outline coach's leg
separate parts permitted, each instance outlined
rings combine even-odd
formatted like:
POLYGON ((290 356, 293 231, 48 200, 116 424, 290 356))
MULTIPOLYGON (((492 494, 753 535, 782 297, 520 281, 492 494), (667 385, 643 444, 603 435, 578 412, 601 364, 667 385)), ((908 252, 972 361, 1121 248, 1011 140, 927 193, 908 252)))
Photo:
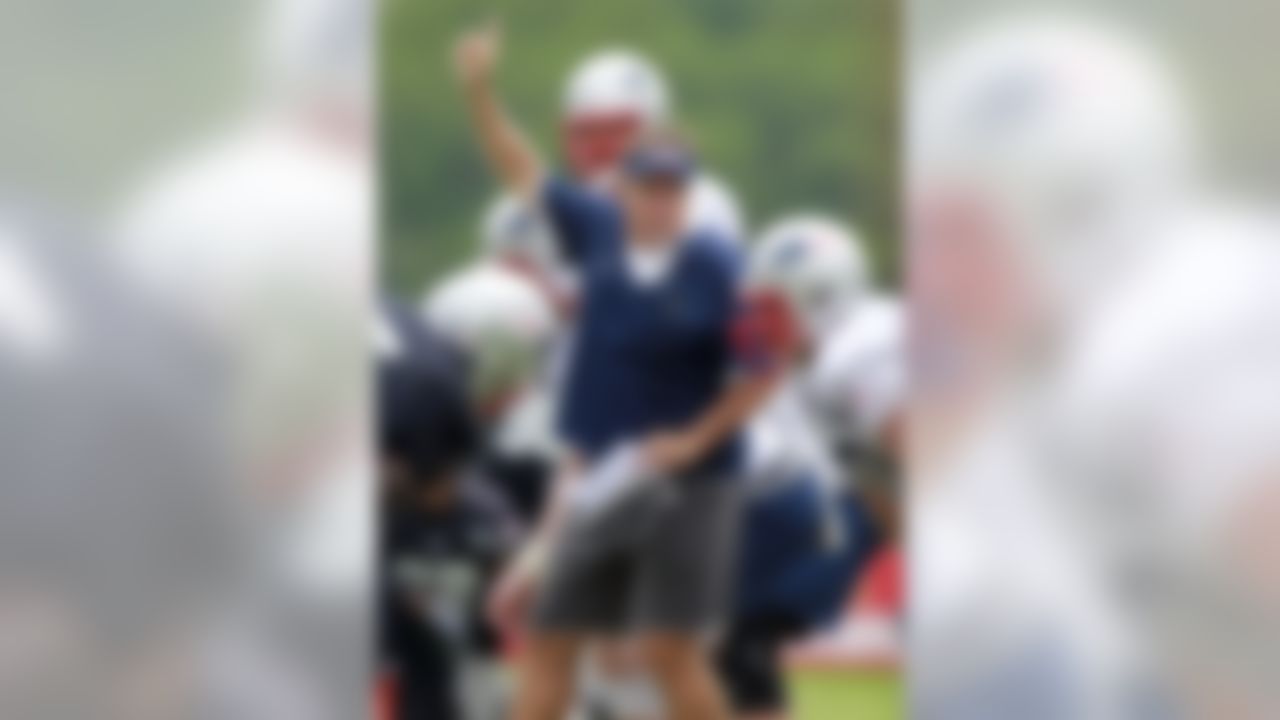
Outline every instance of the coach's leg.
POLYGON ((723 720, 729 717, 726 703, 714 666, 708 640, 714 630, 726 624, 737 544, 740 507, 739 490, 731 480, 710 478, 689 479, 681 478, 662 518, 660 529, 645 544, 638 581, 636 625, 645 661, 660 687, 672 720, 723 720))
POLYGON ((693 634, 672 632, 648 632, 642 636, 640 642, 649 668, 662 690, 671 720, 726 720, 729 716, 727 705, 716 675, 713 671, 709 652, 701 638, 693 634))
POLYGON ((567 713, 572 696, 577 666, 577 658, 584 639, 580 634, 569 632, 539 632, 532 633, 523 651, 512 716, 514 720, 561 720, 567 713))
POLYGON ((530 620, 530 633, 524 650, 513 715, 516 720, 563 720, 572 704, 579 668, 579 657, 589 638, 621 631, 634 569, 634 561, 596 525, 580 523, 565 525, 548 561, 546 574, 535 599, 530 620))

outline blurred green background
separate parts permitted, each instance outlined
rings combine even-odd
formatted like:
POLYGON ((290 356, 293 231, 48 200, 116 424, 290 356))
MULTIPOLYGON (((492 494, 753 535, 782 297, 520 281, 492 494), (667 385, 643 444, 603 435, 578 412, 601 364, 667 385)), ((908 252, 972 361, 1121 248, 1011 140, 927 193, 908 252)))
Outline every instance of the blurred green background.
POLYGON ((414 295, 475 251, 480 213, 496 191, 469 136, 451 70, 450 51, 457 32, 496 13, 503 19, 508 39, 499 81, 509 104, 548 157, 555 157, 559 104, 563 81, 577 60, 595 49, 620 43, 648 54, 664 69, 673 88, 678 122, 697 144, 706 164, 735 189, 753 231, 781 212, 815 208, 836 213, 858 226, 867 238, 882 278, 890 280, 897 271, 897 146, 899 9, 895 0, 637 0, 629 2, 594 0, 383 0, 380 47, 383 275, 392 291, 414 295))

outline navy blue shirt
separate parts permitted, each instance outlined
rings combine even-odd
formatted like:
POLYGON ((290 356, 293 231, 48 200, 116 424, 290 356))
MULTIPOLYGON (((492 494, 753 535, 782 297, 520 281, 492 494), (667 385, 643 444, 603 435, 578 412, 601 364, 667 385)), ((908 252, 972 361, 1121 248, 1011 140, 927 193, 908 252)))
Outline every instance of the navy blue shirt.
MULTIPOLYGON (((731 244, 720 238, 697 233, 679 240, 669 272, 652 283, 643 284, 632 278, 627 269, 623 218, 617 205, 606 196, 555 178, 544 186, 543 201, 565 254, 578 267, 581 291, 578 321, 558 426, 568 442, 591 460, 620 443, 640 440, 655 432, 682 429, 712 407, 729 381, 735 362, 731 332, 738 311, 738 258, 731 244)), ((735 433, 690 469, 693 474, 730 474, 739 462, 741 441, 735 433)))

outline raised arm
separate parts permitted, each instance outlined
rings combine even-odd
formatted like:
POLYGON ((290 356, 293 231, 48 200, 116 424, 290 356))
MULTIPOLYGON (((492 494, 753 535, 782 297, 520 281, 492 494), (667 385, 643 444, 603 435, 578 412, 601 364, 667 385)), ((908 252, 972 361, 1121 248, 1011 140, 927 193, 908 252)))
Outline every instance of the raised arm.
POLYGON ((463 90, 473 129, 490 166, 505 190, 529 202, 536 201, 543 175, 542 163, 521 129, 511 118, 498 96, 493 77, 501 53, 502 37, 499 25, 495 22, 462 35, 455 49, 456 71, 463 90))

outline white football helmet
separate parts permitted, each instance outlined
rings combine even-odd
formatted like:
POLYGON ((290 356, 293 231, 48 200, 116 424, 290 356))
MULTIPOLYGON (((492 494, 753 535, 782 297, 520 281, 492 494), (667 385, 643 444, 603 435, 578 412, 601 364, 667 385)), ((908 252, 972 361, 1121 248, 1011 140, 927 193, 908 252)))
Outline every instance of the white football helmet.
POLYGON ((1034 281, 1096 287, 1102 273, 1123 266, 1151 233, 1134 227, 1177 205, 1192 176, 1195 152, 1191 120, 1179 86, 1157 54, 1138 40, 1086 22, 1053 16, 1020 18, 980 30, 921 65, 922 75, 913 84, 908 162, 914 197, 959 199, 1047 275, 1034 281))
POLYGON ((492 264, 478 264, 464 269, 444 281, 423 299, 420 309, 431 326, 457 343, 469 355, 473 396, 483 403, 518 391, 538 371, 545 350, 549 345, 555 329, 555 317, 552 309, 542 295, 531 283, 514 271, 492 264))
POLYGON ((752 287, 778 290, 786 297, 810 338, 815 339, 833 331, 866 293, 871 283, 869 266, 862 241, 851 229, 832 219, 818 214, 799 214, 782 219, 767 228, 756 243, 750 258, 749 283, 752 287))
POLYGON ((670 94, 666 81, 656 66, 645 57, 631 50, 612 48, 595 53, 580 63, 571 75, 565 91, 563 112, 566 117, 625 114, 637 116, 647 126, 667 121, 670 110, 670 94))

